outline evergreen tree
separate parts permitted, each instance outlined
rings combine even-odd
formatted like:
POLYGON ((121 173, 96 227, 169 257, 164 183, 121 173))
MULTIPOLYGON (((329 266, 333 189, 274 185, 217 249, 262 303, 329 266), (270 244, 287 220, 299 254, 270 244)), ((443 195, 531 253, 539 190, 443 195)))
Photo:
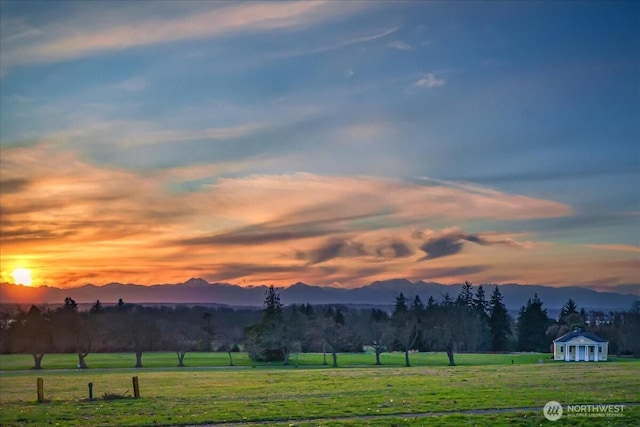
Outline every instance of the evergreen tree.
POLYGON ((442 305, 444 306, 448 306, 454 304, 454 302, 448 292, 445 292, 445 293, 442 300, 442 305))
POLYGON ((314 310, 310 303, 305 303, 307 304, 302 304, 300 308, 300 312, 309 318, 313 316, 314 314, 314 310))
POLYGON ((503 302, 503 297, 498 287, 496 286, 491 296, 489 303, 489 323, 491 339, 491 351, 505 351, 507 348, 507 338, 510 333, 509 316, 506 307, 503 302))
POLYGON ((560 312, 559 318, 562 319, 562 318, 572 314, 578 314, 577 307, 576 303, 571 299, 569 299, 563 306, 560 312))
POLYGON ((427 302, 427 308, 432 308, 436 306, 437 304, 433 296, 430 296, 427 302))
POLYGON ((473 292, 472 288, 473 288, 472 284, 467 281, 463 285, 460 293, 456 299, 456 304, 466 307, 471 310, 473 306, 473 292))
POLYGON ((547 314, 547 310, 542 308, 543 303, 535 293, 533 299, 529 299, 526 307, 522 306, 518 316, 518 350, 523 351, 531 351, 538 352, 549 351, 551 340, 547 337, 546 332, 550 322, 547 314))
POLYGON ((263 305, 262 320, 258 323, 252 326, 246 331, 247 345, 251 346, 250 356, 253 361, 283 361, 288 365, 288 360, 292 347, 293 330, 295 325, 290 324, 285 317, 283 313, 283 305, 280 301, 280 296, 272 284, 265 292, 265 297, 263 305))
POLYGON ((64 301, 64 305, 62 309, 66 311, 77 312, 77 303, 70 297, 66 297, 64 301))
POLYGON ((408 311, 408 307, 405 296, 404 296, 402 292, 396 297, 396 299, 395 304, 393 312, 393 317, 397 317, 399 315, 408 311))
POLYGON ((411 308, 415 313, 421 315, 424 311, 424 305, 421 300, 419 296, 420 295, 416 295, 413 300, 411 308))
POLYGON ((389 317, 387 313, 383 310, 374 308, 371 311, 371 321, 377 322, 388 321, 389 317))
POLYGON ((265 298, 263 306, 263 317, 266 319, 270 319, 279 316, 282 312, 282 305, 279 294, 271 284, 267 291, 265 291, 265 298))
POLYGON ((476 313, 483 319, 487 319, 488 315, 487 316, 488 308, 488 304, 485 298, 485 293, 481 284, 477 289, 475 296, 472 301, 472 305, 476 313))
POLYGON ((476 290, 475 295, 472 300, 471 315, 474 324, 473 326, 477 333, 476 341, 477 345, 476 349, 483 351, 489 350, 491 347, 491 336, 489 323, 488 308, 488 304, 485 298, 485 293, 481 284, 476 290))
POLYGON ((97 300, 95 304, 92 307, 90 311, 92 313, 98 313, 102 312, 102 305, 100 301, 101 300, 97 300))
POLYGON ((587 326, 586 319, 586 313, 583 308, 578 312, 576 303, 570 298, 563 306, 560 312, 558 320, 549 330, 549 334, 555 337, 559 337, 577 328, 584 330, 587 326))

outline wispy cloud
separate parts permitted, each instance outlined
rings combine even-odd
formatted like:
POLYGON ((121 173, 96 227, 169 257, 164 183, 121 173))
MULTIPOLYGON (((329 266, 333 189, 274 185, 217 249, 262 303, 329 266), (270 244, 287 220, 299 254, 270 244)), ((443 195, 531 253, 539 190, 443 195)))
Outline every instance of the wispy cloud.
POLYGON ((410 45, 401 41, 394 41, 387 44, 391 48, 403 51, 407 51, 412 49, 410 45))
POLYGON ((135 92, 139 91, 143 89, 147 86, 147 80, 142 77, 132 77, 134 78, 127 79, 113 85, 113 88, 123 90, 129 92, 135 92))
MULTIPOLYGON (((344 39, 331 43, 315 46, 306 46, 303 48, 287 50, 268 54, 257 59, 277 59, 317 54, 332 51, 372 41, 386 37, 398 31, 400 27, 392 27, 390 28, 386 28, 371 34, 361 35, 344 39)), ((348 73, 348 76, 354 75, 348 73)))
POLYGON ((447 82, 442 78, 437 78, 434 73, 428 73, 423 77, 416 81, 414 84, 415 87, 424 88, 428 88, 430 89, 444 86, 447 82))
POLYGON ((213 3, 206 10, 196 6, 192 12, 175 17, 149 18, 137 15, 130 19, 120 19, 115 22, 101 16, 88 17, 92 24, 91 28, 79 20, 69 19, 66 26, 52 26, 39 29, 30 27, 24 23, 12 26, 11 33, 4 31, 3 38, 2 61, 4 70, 20 65, 56 62, 90 55, 101 52, 128 49, 132 47, 219 36, 239 32, 254 32, 284 29, 293 29, 315 25, 353 13, 369 6, 362 2, 337 3, 321 1, 303 1, 299 2, 277 2, 226 4, 213 3))
POLYGON ((204 140, 226 140, 239 138, 255 134, 266 129, 267 126, 257 123, 248 123, 243 125, 224 127, 215 127, 200 129, 178 130, 153 130, 141 131, 126 137, 122 140, 122 144, 132 146, 132 145, 161 144, 167 143, 204 140))
POLYGON ((13 43, 22 41, 25 39, 29 39, 37 37, 41 35, 43 32, 28 24, 24 19, 16 18, 0 17, 0 39, 5 43, 13 43))
POLYGON ((585 245, 589 248, 597 249, 602 250, 614 251, 631 252, 640 253, 640 246, 633 245, 619 244, 593 244, 591 245, 585 245))

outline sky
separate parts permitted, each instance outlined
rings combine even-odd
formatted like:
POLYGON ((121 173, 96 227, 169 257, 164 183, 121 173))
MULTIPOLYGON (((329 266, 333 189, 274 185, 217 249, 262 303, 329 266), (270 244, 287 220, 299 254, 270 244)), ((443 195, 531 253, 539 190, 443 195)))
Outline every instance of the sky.
POLYGON ((114 282, 146 284, 183 282, 191 277, 243 285, 304 283, 352 288, 391 278, 454 283, 517 283, 555 286, 580 285, 595 289, 639 291, 640 274, 640 2, 426 2, 188 2, 69 2, 1 1, 0 6, 0 282, 14 282, 13 272, 29 270, 34 285, 66 287, 114 282))

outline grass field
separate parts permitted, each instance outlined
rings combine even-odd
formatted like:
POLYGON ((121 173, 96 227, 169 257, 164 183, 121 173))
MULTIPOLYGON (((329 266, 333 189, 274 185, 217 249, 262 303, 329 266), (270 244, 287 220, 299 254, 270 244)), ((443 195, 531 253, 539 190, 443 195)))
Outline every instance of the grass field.
MULTIPOLYGON (((528 364, 537 363, 541 360, 546 363, 554 363, 550 358, 550 354, 539 354, 523 353, 521 354, 456 354, 456 363, 460 366, 508 364, 528 364)), ((135 355, 131 353, 94 353, 85 358, 89 368, 129 368, 135 366, 135 355)), ((184 362, 187 367, 221 367, 230 365, 227 353, 194 352, 186 354, 184 362)), ((175 353, 160 352, 151 352, 143 354, 143 364, 144 368, 177 367, 177 357, 175 353)), ((42 363, 43 369, 74 369, 77 364, 77 356, 73 354, 46 354, 42 363)), ((19 354, 21 355, 0 355, 0 370, 20 370, 31 369, 33 365, 32 355, 19 354)), ((410 357, 413 366, 448 366, 448 360, 445 353, 414 353, 410 357)), ((347 353, 338 355, 338 366, 366 366, 375 364, 375 355, 370 353, 347 353)), ((315 353, 306 353, 290 357, 290 363, 295 364, 297 359, 298 366, 321 366, 323 362, 323 355, 315 353)), ((404 366, 404 353, 383 353, 380 358, 384 366, 404 366)), ((232 353, 234 366, 251 366, 251 362, 246 353, 232 353)), ((327 362, 331 364, 331 355, 327 353, 327 362)), ((279 363, 267 365, 272 366, 282 365, 279 363)))
MULTIPOLYGON (((403 354, 384 354, 382 367, 369 366, 374 360, 371 354, 340 354, 339 359, 342 368, 321 367, 322 354, 300 354, 300 368, 272 366, 249 367, 249 361, 245 354, 234 354, 234 361, 243 367, 227 368, 228 359, 225 353, 193 353, 187 355, 185 368, 176 368, 176 356, 170 353, 149 353, 144 356, 145 368, 133 370, 134 357, 130 354, 92 354, 87 360, 92 370, 64 369, 75 365, 74 355, 46 355, 42 371, 32 371, 30 355, 4 355, 0 357, 0 426, 29 425, 91 426, 98 425, 187 425, 226 423, 298 426, 423 425, 539 425, 547 422, 539 409, 519 412, 469 414, 460 412, 501 408, 541 407, 551 399, 565 404, 596 403, 627 403, 640 401, 640 361, 631 359, 598 363, 560 363, 549 360, 548 355, 532 354, 481 355, 477 354, 457 354, 458 367, 448 367, 446 355, 440 353, 412 354, 413 368, 401 367, 403 354), (141 399, 101 400, 103 394, 132 394, 131 378, 139 376, 141 399), (46 403, 36 403, 36 377, 44 378, 46 403), (86 401, 89 381, 94 384, 94 401, 86 401), (319 366, 312 370, 304 366, 319 366)), ((555 425, 640 425, 640 406, 626 406, 623 418, 563 418, 555 425)))

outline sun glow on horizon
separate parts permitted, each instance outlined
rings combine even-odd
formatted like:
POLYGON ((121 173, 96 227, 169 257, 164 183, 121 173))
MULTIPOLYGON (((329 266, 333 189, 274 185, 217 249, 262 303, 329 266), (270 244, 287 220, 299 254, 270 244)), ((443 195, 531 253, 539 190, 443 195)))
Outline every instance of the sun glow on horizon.
POLYGON ((32 282, 31 271, 25 268, 19 268, 14 270, 11 274, 13 278, 15 283, 20 285, 31 286, 32 282))

